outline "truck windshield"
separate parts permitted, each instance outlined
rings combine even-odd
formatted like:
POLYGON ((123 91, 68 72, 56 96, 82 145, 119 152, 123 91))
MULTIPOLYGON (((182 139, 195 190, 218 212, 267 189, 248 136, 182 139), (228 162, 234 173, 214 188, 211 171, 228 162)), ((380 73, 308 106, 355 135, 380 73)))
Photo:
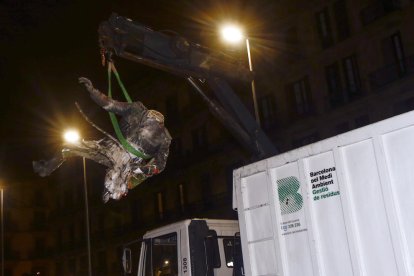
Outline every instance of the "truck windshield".
MULTIPOLYGON (((151 248, 147 248, 146 252, 145 261, 145 276, 178 276, 177 250, 177 232, 157 237, 151 239, 151 248)), ((149 244, 147 242, 147 247, 149 244)))

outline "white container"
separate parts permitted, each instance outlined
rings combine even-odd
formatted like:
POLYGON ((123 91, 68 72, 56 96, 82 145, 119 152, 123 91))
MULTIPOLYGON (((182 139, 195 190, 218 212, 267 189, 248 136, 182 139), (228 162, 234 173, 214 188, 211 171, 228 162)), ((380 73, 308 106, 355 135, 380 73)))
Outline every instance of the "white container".
POLYGON ((244 263, 246 275, 268 275, 301 276, 313 275, 336 276, 365 275, 376 276, 414 275, 414 111, 392 118, 257 162, 234 171, 234 199, 233 206, 238 212, 244 263))

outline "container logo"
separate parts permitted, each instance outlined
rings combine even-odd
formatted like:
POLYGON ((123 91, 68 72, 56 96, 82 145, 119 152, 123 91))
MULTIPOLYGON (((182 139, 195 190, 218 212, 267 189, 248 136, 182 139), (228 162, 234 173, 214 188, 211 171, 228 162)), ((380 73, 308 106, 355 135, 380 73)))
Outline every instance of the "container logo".
POLYGON ((299 194, 300 183, 298 179, 293 176, 277 180, 279 199, 280 207, 282 215, 293 213, 298 211, 302 208, 303 204, 303 198, 301 194, 299 194))

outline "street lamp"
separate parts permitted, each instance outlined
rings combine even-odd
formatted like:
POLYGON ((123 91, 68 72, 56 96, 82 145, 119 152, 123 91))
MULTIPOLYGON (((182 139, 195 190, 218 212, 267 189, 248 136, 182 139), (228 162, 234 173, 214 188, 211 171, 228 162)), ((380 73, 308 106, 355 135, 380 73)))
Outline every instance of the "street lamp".
MULTIPOLYGON (((89 276, 92 276, 91 255, 90 236, 89 212, 88 195, 87 185, 86 170, 86 160, 84 156, 83 158, 83 180, 84 188, 85 206, 86 228, 87 239, 88 261, 88 268, 89 276)), ((71 144, 75 144, 79 143, 80 137, 79 132, 73 129, 72 129, 65 131, 63 137, 66 142, 71 144)))
POLYGON ((3 207, 4 197, 4 190, 1 186, 0 190, 1 210, 1 244, 2 242, 1 249, 1 275, 4 276, 4 264, 5 266, 4 259, 4 211, 3 207))
MULTIPOLYGON (((251 56, 250 45, 248 37, 244 35, 242 30, 239 26, 230 24, 228 25, 224 25, 221 30, 221 35, 223 39, 227 42, 232 43, 232 44, 239 43, 244 39, 245 39, 247 53, 248 57, 249 69, 252 73, 253 72, 253 68, 251 56)), ((256 92, 254 78, 251 82, 252 95, 253 99, 254 109, 256 121, 260 127, 260 119, 258 105, 256 97, 256 92)))

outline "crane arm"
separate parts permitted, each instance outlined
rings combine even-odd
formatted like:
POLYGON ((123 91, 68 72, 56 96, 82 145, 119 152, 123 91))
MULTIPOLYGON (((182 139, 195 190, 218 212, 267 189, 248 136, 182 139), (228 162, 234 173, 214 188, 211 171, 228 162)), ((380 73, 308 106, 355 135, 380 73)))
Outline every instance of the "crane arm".
POLYGON ((163 32, 155 31, 148 27, 124 17, 112 14, 108 20, 101 23, 98 30, 100 47, 105 51, 138 63, 169 72, 187 79, 204 100, 212 113, 256 159, 272 156, 277 153, 277 149, 272 143, 231 88, 226 79, 230 79, 248 82, 253 80, 254 74, 238 60, 224 53, 212 50, 195 43, 191 42, 179 35, 163 32), (216 100, 203 91, 197 80, 204 80, 214 92, 216 100))

